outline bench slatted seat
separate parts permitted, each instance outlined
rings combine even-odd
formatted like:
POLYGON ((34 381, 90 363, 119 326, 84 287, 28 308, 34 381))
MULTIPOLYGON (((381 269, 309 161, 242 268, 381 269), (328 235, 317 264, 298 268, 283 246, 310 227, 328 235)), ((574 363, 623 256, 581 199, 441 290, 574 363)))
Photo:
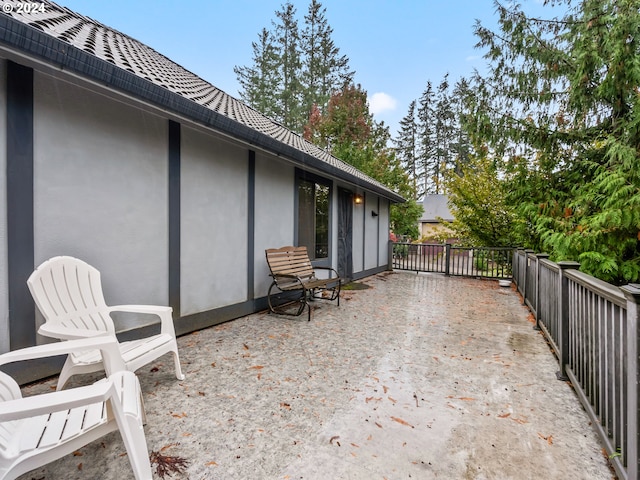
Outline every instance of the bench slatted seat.
POLYGON ((330 267, 314 267, 310 261, 306 246, 286 246, 279 248, 265 250, 266 258, 273 281, 269 289, 268 298, 269 309, 273 313, 299 316, 307 308, 309 321, 311 318, 311 309, 308 302, 317 299, 332 301, 336 300, 339 307, 340 301, 341 280, 336 270, 330 267), (320 278, 316 275, 319 270, 326 271, 327 278, 320 278))

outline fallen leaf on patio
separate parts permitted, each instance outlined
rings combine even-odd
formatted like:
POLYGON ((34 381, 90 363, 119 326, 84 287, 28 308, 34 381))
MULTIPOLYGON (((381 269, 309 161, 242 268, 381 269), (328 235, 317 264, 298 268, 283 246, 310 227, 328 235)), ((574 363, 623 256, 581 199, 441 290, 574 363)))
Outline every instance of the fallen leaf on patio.
POLYGON ((172 416, 176 418, 182 418, 187 417, 187 415, 184 411, 182 414, 176 413, 172 413, 172 416))
POLYGON ((172 447, 177 446, 180 444, 178 443, 173 443, 163 446, 160 450, 160 452, 164 451, 172 447))
POLYGON ((546 437, 542 435, 542 434, 538 432, 539 437, 542 439, 547 441, 548 445, 552 445, 553 443, 553 439, 552 435, 546 436, 546 437))
POLYGON ((205 396, 205 392, 200 391, 199 390, 198 395, 203 396, 205 396))
POLYGON ((215 461, 211 461, 207 463, 206 462, 205 466, 216 466, 218 465, 215 461))
POLYGON ((433 356, 433 359, 439 362, 439 358, 435 356, 433 356))
POLYGON ((332 444, 333 444, 334 441, 339 439, 341 437, 337 436, 334 436, 330 438, 329 443, 332 444))
POLYGON ((260 365, 255 365, 257 366, 252 366, 248 368, 250 369, 254 369, 259 370, 264 368, 264 366, 260 365))
POLYGON ((75 451, 74 453, 73 451, 73 456, 83 456, 83 453, 79 451, 75 451))
POLYGON ((212 362, 211 365, 212 367, 216 367, 216 363, 214 362, 212 362))
POLYGON ((354 443, 351 443, 352 446, 356 448, 360 448, 360 446, 354 443))
POLYGON ((507 414, 498 415, 498 418, 506 418, 510 416, 510 413, 505 413, 507 414))
POLYGON ((371 441, 373 437, 372 437, 371 433, 367 438, 367 441, 371 441))
POLYGON ((189 433, 186 432, 182 434, 183 437, 187 437, 192 436, 192 435, 193 434, 189 433))
POLYGON ((529 422, 528 421, 524 419, 516 418, 510 418, 517 423, 521 424, 525 424, 529 422))
POLYGON ((394 421, 401 424, 406 426, 410 426, 411 428, 415 428, 415 427, 404 420, 400 418, 392 416, 390 418, 394 421))
POLYGON ((82 470, 83 466, 83 463, 79 463, 77 466, 78 471, 79 470, 82 470))
POLYGON ((151 370, 149 371, 154 373, 159 371, 159 368, 158 367, 154 367, 150 369, 151 370))
POLYGON ((385 394, 387 393, 388 389, 388 387, 383 385, 383 390, 385 394))
POLYGON ((280 403, 280 405, 283 409, 284 408, 289 409, 290 411, 291 407, 290 404, 284 402, 280 403))
POLYGON ((382 425, 377 422, 374 422, 374 423, 377 427, 382 429, 383 428, 382 425))
POLYGON ((455 399, 465 401, 474 401, 477 399, 470 397, 460 397, 448 396, 447 398, 455 399))
POLYGON ((247 344, 243 344, 243 348, 246 350, 249 350, 249 348, 247 344))
POLYGON ((163 455, 158 452, 152 451, 150 455, 150 460, 151 464, 156 464, 156 473, 163 480, 168 473, 171 477, 174 473, 184 474, 189 462, 184 458, 176 456, 167 456, 163 455))
POLYGON ((388 398, 391 402, 395 404, 396 402, 397 404, 397 400, 393 398, 390 395, 388 398))

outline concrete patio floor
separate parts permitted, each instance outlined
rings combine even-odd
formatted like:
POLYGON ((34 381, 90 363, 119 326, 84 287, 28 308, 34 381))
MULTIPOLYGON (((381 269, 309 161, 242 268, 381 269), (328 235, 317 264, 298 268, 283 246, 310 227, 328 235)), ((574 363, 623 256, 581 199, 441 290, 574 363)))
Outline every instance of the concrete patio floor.
MULTIPOLYGON (((241 479, 363 479, 615 479, 587 417, 569 384, 556 380, 557 362, 540 333, 534 331, 527 311, 516 292, 490 281, 390 271, 361 281, 368 289, 343 292, 340 308, 333 303, 316 302, 312 320, 259 313, 179 338, 179 347, 186 381, 176 381, 170 356, 137 372, 143 389, 147 416, 146 434, 149 450, 188 460, 187 471, 169 478, 237 480, 241 479)), ((127 479, 133 477, 119 433, 113 433, 69 456, 21 477, 25 479, 127 479)), ((27 395, 55 384, 54 379, 25 388, 27 395)))

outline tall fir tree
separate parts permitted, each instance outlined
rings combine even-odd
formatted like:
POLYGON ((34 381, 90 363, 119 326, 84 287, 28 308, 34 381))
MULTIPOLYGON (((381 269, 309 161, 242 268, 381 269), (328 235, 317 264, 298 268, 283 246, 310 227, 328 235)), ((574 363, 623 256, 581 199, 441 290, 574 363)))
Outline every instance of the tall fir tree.
POLYGON ((325 113, 330 96, 352 82, 355 73, 349 69, 347 56, 341 54, 332 38, 333 30, 329 25, 326 16, 326 10, 318 0, 310 0, 308 11, 304 18, 304 27, 300 32, 295 8, 291 2, 285 3, 276 13, 276 20, 272 22, 272 30, 263 29, 257 42, 253 43, 253 65, 249 67, 236 66, 234 70, 241 86, 240 96, 248 104, 271 117, 297 133, 303 133, 303 129, 316 108, 321 115, 325 113))
POLYGON ((340 51, 332 39, 333 29, 329 26, 326 16, 326 10, 318 0, 311 0, 307 13, 304 18, 305 26, 301 34, 302 75, 301 77, 303 93, 303 114, 308 116, 316 105, 321 114, 327 109, 329 99, 334 92, 340 91, 342 87, 351 83, 354 73, 348 68, 348 59, 346 55, 340 55, 340 51))
POLYGON ((276 94, 279 85, 278 66, 279 59, 274 44, 273 36, 266 28, 260 32, 258 42, 252 42, 253 59, 253 67, 237 66, 233 68, 241 87, 240 94, 241 99, 260 112, 274 119, 279 119, 279 112, 276 108, 277 103, 276 94))
POLYGON ((276 14, 277 19, 273 24, 275 29, 274 34, 275 46, 279 61, 278 67, 280 82, 277 91, 277 106, 278 118, 284 126, 300 133, 305 122, 301 120, 305 117, 301 114, 302 106, 302 85, 300 80, 302 63, 300 47, 300 36, 296 14, 296 9, 292 3, 286 2, 276 14))
POLYGON ((424 193, 424 176, 419 164, 418 151, 418 127, 416 119, 416 102, 415 100, 410 103, 407 114, 400 122, 400 129, 397 136, 394 141, 396 149, 397 156, 400 162, 413 184, 416 200, 422 197, 424 193))
POLYGON ((435 102, 433 89, 431 81, 429 81, 419 100, 417 112, 418 123, 417 127, 418 131, 418 163, 423 174, 424 194, 433 194, 438 192, 436 179, 437 170, 437 161, 435 151, 435 138, 434 134, 435 126, 435 102))
POLYGON ((446 74, 438 86, 436 94, 435 123, 434 132, 435 158, 433 164, 433 176, 435 193, 443 193, 443 188, 442 179, 444 170, 448 168, 453 164, 452 143, 455 134, 454 117, 449 90, 449 83, 448 74, 446 74))

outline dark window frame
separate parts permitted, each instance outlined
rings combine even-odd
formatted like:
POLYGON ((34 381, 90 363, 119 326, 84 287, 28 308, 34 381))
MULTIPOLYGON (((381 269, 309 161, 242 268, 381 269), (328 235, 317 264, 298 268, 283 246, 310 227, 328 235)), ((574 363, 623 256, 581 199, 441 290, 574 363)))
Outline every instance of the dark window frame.
POLYGON ((296 245, 300 245, 299 232, 300 227, 299 222, 300 199, 299 194, 300 183, 304 181, 309 182, 328 187, 328 230, 327 234, 328 238, 327 253, 327 257, 315 259, 315 252, 309 252, 313 266, 331 266, 332 253, 333 247, 332 243, 333 237, 333 206, 334 202, 333 195, 334 186, 332 181, 326 178, 300 169, 296 169, 295 182, 295 198, 294 203, 295 227, 294 237, 296 245))

